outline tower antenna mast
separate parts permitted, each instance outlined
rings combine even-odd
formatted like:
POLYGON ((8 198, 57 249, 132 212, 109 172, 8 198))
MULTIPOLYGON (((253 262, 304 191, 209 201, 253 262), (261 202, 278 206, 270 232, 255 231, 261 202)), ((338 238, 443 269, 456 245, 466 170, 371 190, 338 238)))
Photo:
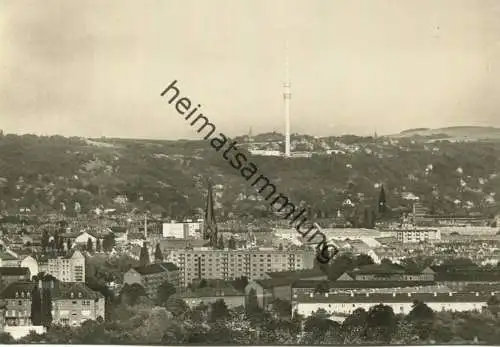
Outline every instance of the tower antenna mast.
POLYGON ((283 86, 283 91, 285 107, 285 157, 291 157, 290 134, 290 122, 291 100, 291 85, 289 75, 289 69, 288 46, 288 40, 285 43, 285 80, 283 86))

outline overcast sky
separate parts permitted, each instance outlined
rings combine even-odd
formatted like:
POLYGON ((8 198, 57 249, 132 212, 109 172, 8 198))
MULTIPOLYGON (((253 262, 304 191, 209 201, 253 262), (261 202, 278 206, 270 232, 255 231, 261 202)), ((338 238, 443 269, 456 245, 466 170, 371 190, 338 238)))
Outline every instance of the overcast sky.
POLYGON ((0 127, 4 132, 146 138, 197 138, 196 133, 159 94, 173 79, 177 79, 182 94, 201 104, 203 110, 221 132, 231 135, 246 134, 251 126, 254 133, 284 129, 284 113, 282 87, 284 77, 285 43, 287 39, 292 87, 292 132, 326 135, 342 133, 394 133, 408 128, 459 125, 500 125, 500 0, 138 0, 130 1, 94 0, 0 0, 0 127))

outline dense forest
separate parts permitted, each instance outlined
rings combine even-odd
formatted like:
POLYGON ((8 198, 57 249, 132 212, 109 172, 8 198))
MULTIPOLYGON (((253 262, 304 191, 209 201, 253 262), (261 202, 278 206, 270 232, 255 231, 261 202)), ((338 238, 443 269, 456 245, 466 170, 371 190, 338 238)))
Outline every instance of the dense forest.
MULTIPOLYGON (((60 136, 42 137, 31 135, 10 135, 0 135, 0 211, 15 213, 24 208, 36 212, 86 213, 97 208, 112 208, 118 211, 145 210, 178 218, 200 214, 203 207, 207 178, 213 182, 216 204, 220 218, 249 214, 254 217, 270 216, 270 209, 255 190, 205 141, 180 141, 66 138, 60 136)), ((295 201, 302 201, 310 205, 315 218, 328 218, 336 216, 338 210, 376 208, 380 187, 384 186, 389 209, 397 212, 408 207, 417 197, 434 214, 478 215, 491 216, 497 212, 496 198, 500 192, 500 142, 491 141, 475 142, 426 141, 412 138, 398 139, 348 136, 321 138, 294 135, 293 140, 307 144, 317 154, 309 158, 250 157, 262 174, 266 175, 279 190, 295 201), (326 156, 324 146, 334 151, 326 156)))

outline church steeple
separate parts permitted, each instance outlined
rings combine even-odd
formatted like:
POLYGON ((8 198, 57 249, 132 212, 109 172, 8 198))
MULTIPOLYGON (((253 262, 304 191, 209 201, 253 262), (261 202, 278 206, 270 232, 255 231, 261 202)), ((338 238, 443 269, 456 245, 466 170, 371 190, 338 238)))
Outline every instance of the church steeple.
POLYGON ((216 248, 218 241, 218 235, 216 222, 214 210, 214 205, 212 191, 212 186, 209 180, 207 183, 207 203, 205 213, 205 219, 203 225, 203 235, 204 239, 209 240, 209 245, 216 248))
POLYGON ((378 206, 378 211, 381 215, 385 213, 387 209, 386 202, 386 196, 384 186, 382 185, 379 193, 378 206))

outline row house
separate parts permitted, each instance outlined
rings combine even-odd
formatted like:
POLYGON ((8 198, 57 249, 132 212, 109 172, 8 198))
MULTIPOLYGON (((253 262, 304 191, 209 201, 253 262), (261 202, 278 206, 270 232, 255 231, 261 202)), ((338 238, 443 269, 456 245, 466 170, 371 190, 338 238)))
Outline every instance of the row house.
POLYGON ((53 276, 59 280, 63 282, 85 282, 85 258, 81 252, 77 250, 73 250, 65 256, 59 257, 49 258, 47 261, 47 273, 53 276))
POLYGON ((450 291, 450 288, 445 285, 432 281, 346 281, 329 281, 307 280, 300 280, 293 283, 292 288, 292 295, 316 293, 328 293, 332 294, 341 293, 390 293, 395 292, 399 293, 414 292, 436 292, 450 291))
POLYGON ((367 311, 372 307, 381 304, 390 306, 396 314, 408 314, 413 308, 415 301, 422 301, 435 311, 481 311, 483 307, 487 306, 487 300, 496 293, 455 293, 451 292, 445 293, 387 293, 343 294, 316 293, 294 295, 292 301, 292 311, 308 317, 319 310, 324 310, 335 320, 342 321, 357 309, 363 309, 367 311))

